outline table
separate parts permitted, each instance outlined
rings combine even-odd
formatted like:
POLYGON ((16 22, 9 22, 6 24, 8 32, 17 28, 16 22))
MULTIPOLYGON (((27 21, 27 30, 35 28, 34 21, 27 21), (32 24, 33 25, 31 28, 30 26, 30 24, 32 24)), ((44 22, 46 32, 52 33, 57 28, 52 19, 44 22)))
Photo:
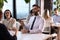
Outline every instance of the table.
POLYGON ((40 34, 21 34, 21 32, 18 32, 17 35, 17 40, 45 40, 50 37, 51 37, 51 35, 39 33, 40 34))

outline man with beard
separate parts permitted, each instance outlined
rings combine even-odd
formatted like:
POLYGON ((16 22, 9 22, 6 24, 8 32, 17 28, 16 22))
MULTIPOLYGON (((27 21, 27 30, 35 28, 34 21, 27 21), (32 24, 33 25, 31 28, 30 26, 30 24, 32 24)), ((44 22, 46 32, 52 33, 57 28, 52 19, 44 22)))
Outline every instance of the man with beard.
POLYGON ((22 33, 28 33, 26 32, 30 33, 34 33, 32 34, 37 33, 42 33, 43 25, 44 27, 44 22, 43 18, 39 15, 38 10, 38 5, 33 5, 33 7, 34 15, 30 17, 29 23, 27 24, 22 23, 24 24, 24 29, 21 30, 22 33))

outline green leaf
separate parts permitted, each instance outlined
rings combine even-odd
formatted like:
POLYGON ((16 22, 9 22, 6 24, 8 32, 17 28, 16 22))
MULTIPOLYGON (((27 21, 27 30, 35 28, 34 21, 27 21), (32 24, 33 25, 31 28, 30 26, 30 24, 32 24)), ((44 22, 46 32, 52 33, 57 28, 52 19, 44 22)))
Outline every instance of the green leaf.
POLYGON ((3 3, 3 0, 0 0, 0 3, 3 3))
POLYGON ((59 0, 55 0, 57 1, 59 0))
POLYGON ((55 1, 54 4, 55 5, 58 3, 55 1))
POLYGON ((29 0, 23 0, 27 3, 29 3, 31 1, 29 0))
POLYGON ((7 3, 9 2, 7 0, 3 0, 7 3))
POLYGON ((5 3, 0 3, 0 10, 3 8, 4 4, 5 3))

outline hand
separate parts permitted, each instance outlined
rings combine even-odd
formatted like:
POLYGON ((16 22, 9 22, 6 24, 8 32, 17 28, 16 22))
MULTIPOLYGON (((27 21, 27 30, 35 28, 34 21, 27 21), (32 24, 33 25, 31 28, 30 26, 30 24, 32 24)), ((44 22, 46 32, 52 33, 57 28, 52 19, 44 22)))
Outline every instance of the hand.
POLYGON ((7 30, 12 30, 12 28, 11 27, 7 27, 7 30))
POLYGON ((28 33, 28 30, 24 29, 21 30, 21 31, 24 35, 24 33, 28 33))
POLYGON ((20 20, 21 27, 22 26, 24 26, 24 21, 20 20))
POLYGON ((15 35, 16 35, 18 30, 14 27, 13 26, 12 30, 15 31, 15 35))

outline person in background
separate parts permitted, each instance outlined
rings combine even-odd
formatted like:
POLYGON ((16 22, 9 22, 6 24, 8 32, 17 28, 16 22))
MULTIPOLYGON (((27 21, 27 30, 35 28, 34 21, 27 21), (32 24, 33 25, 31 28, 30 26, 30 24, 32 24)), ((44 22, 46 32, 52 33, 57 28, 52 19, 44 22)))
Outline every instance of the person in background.
POLYGON ((0 22, 1 24, 3 20, 2 19, 2 14, 3 14, 1 10, 0 11, 0 22))
POLYGON ((43 16, 44 20, 44 26, 43 31, 44 33, 51 34, 51 27, 53 23, 53 18, 51 16, 50 18, 49 11, 50 10, 46 9, 43 16))
POLYGON ((19 20, 20 25, 19 30, 20 32, 22 30, 24 25, 22 20, 19 20))
POLYGON ((12 36, 10 34, 7 29, 5 25, 0 23, 0 40, 17 40, 17 39, 16 35, 12 36))
POLYGON ((53 25, 54 24, 53 19, 49 14, 49 10, 46 9, 43 16, 44 20, 44 24, 43 33, 46 34, 50 34, 55 35, 51 38, 54 39, 55 39, 57 35, 56 31, 57 31, 53 25))
POLYGON ((60 25, 60 17, 59 13, 58 8, 55 8, 54 11, 54 15, 52 16, 54 23, 54 29, 56 30, 57 36, 58 37, 59 37, 58 32, 58 27, 56 27, 56 25, 60 25))
POLYGON ((24 25, 25 29, 24 29, 20 32, 25 33, 23 32, 29 33, 33 33, 31 34, 38 33, 42 33, 42 30, 44 25, 44 21, 42 17, 38 14, 38 5, 33 5, 34 15, 31 17, 30 18, 29 23, 24 25))
POLYGON ((30 17, 34 15, 34 11, 33 8, 34 10, 37 5, 37 8, 38 6, 37 11, 40 16, 40 7, 36 4, 35 3, 32 7, 32 10, 31 8, 30 13, 27 19, 27 24, 29 21, 30 17))
POLYGON ((58 23, 60 23, 60 16, 57 8, 55 8, 54 11, 54 15, 52 17, 55 24, 58 23))
POLYGON ((8 10, 5 10, 4 14, 4 18, 5 18, 2 23, 6 26, 9 32, 13 35, 15 35, 15 31, 17 35, 17 32, 16 23, 16 19, 12 18, 11 11, 7 9, 8 10), (12 31, 13 31, 13 32, 12 33, 12 31))

